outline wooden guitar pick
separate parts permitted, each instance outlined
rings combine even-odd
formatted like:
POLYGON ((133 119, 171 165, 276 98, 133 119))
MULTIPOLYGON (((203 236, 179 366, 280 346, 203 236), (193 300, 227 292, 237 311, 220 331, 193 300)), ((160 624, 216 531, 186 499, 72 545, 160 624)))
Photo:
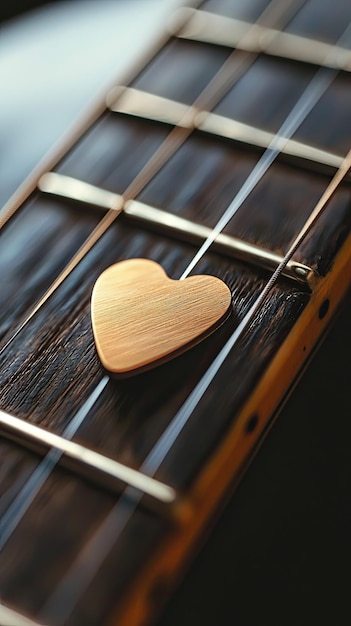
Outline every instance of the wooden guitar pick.
POLYGON ((205 275, 193 276, 181 281, 170 279, 158 263, 146 259, 133 259, 120 262, 110 267, 101 274, 94 287, 92 297, 92 326, 98 354, 103 365, 108 371, 116 375, 129 375, 151 367, 171 358, 195 344, 212 332, 222 321, 230 306, 231 296, 229 289, 220 279, 205 275))

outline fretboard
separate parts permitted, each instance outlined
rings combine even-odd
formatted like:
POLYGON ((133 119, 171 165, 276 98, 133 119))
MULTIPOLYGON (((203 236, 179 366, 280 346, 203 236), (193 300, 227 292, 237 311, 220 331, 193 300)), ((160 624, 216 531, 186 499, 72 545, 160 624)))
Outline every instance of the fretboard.
POLYGON ((231 346, 230 341, 342 165, 351 144, 350 100, 351 36, 343 35, 351 16, 350 3, 341 1, 338 11, 327 2, 231 2, 209 0, 194 10, 183 9, 150 58, 107 94, 104 103, 67 145, 28 180, 27 188, 12 199, 0 215, 3 257, 0 268, 6 280, 0 294, 1 346, 2 471, 0 524, 3 532, 0 579, 2 605, 39 623, 97 626, 116 616, 116 624, 136 624, 158 612, 164 599, 157 594, 158 580, 171 587, 203 530, 268 429, 277 409, 328 323, 349 284, 350 191, 348 174, 336 187, 318 219, 292 257, 296 266, 280 275, 264 302, 231 346), (187 353, 148 372, 126 379, 108 380, 95 351, 90 322, 90 297, 95 280, 109 265, 128 258, 143 257, 159 262, 171 278, 179 278, 190 266, 198 250, 231 206, 233 214, 191 272, 221 277, 233 292, 231 317, 215 333, 187 353), (150 478, 177 496, 170 506, 153 491, 155 485, 150 478), (259 172, 251 190, 246 185, 253 171, 259 172), (215 374, 208 378, 218 358, 222 360, 215 374))

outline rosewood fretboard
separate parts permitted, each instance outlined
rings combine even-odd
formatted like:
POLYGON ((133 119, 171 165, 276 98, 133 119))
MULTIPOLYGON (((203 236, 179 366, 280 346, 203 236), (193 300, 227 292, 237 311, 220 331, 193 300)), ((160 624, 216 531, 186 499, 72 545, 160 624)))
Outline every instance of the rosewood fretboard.
MULTIPOLYGON (((182 503, 177 512, 157 509, 122 488, 83 478, 77 468, 67 468, 63 459, 56 465, 2 549, 0 574, 0 593, 3 604, 41 623, 98 626, 117 614, 116 623, 133 624, 157 613, 163 601, 158 584, 168 585, 231 483, 236 479, 266 428, 276 407, 318 339, 347 286, 347 240, 351 222, 349 181, 345 179, 294 258, 313 269, 315 277, 309 285, 280 278, 263 307, 227 358, 157 470, 156 478, 176 489, 182 503), (290 371, 279 369, 293 353, 290 371), (107 554, 96 567, 92 554, 103 555, 107 554)), ((116 98, 98 115, 70 150, 47 168, 116 193, 131 195, 141 202, 213 228, 265 151, 264 133, 274 135, 323 64, 315 55, 331 52, 351 18, 349 2, 316 1, 277 3, 274 10, 267 1, 237 2, 209 0, 200 6, 210 27, 216 15, 249 22, 309 39, 310 49, 287 53, 284 45, 274 54, 245 46, 240 38, 235 51, 218 33, 218 42, 186 30, 188 22, 161 44, 150 61, 130 78, 130 88, 165 98, 186 105, 206 99, 203 91, 230 57, 232 79, 218 101, 212 92, 207 123, 195 128, 162 120, 130 110, 116 98), (132 194, 135 179, 172 132, 179 146, 164 157, 159 170, 132 194), (230 119, 258 132, 240 139, 232 130, 215 132, 216 122, 231 130, 230 119)), ((158 261, 172 278, 179 278, 197 251, 196 245, 139 224, 125 214, 117 217, 32 317, 34 307, 98 225, 111 214, 95 206, 44 193, 35 186, 25 198, 4 210, 0 260, 2 276, 6 276, 0 295, 1 341, 1 410, 62 435, 104 375, 93 345, 89 307, 93 284, 103 269, 124 258, 143 257, 158 261)), ((197 265, 196 272, 221 277, 232 290, 232 312, 229 320, 213 335, 186 354, 147 373, 123 381, 109 381, 72 440, 138 470, 268 281, 269 273, 258 267, 209 250, 197 265)), ((350 56, 340 71, 329 60, 322 76, 330 76, 330 85, 292 137, 298 144, 280 154, 223 232, 284 256, 351 146, 350 56)), ((11 440, 11 428, 1 443, 0 522, 8 533, 13 503, 24 501, 23 488, 43 458, 11 440)), ((225 22, 233 34, 238 22, 225 22)), ((173 103, 165 104, 169 114, 173 103)))

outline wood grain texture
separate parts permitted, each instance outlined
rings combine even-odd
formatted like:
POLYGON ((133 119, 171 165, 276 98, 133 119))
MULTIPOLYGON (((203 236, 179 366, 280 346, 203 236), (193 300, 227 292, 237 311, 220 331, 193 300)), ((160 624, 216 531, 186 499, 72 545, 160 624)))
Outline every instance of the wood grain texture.
MULTIPOLYGON (((90 315, 90 300, 93 284, 102 270, 125 255, 125 249, 161 262, 170 276, 177 275, 191 258, 194 248, 116 223, 6 352, 1 361, 1 388, 2 406, 15 414, 60 432, 84 402, 102 375, 92 338, 90 315)), ((111 382, 77 434, 76 440, 135 467, 139 466, 262 288, 266 280, 240 264, 225 262, 215 255, 209 255, 199 266, 200 273, 218 275, 229 285, 233 296, 233 312, 226 324, 191 351, 158 368, 129 379, 111 382)), ((59 470, 35 501, 23 522, 3 551, 0 584, 4 601, 35 614, 39 612, 50 586, 54 587, 73 563, 80 546, 101 523, 112 505, 112 498, 75 479, 66 484, 68 473, 59 470), (59 533, 60 549, 51 550, 59 533), (18 571, 19 562, 21 570, 20 585, 18 571)), ((274 292, 263 316, 267 321, 263 327, 258 318, 228 362, 221 379, 211 390, 160 473, 170 483, 184 490, 195 479, 212 450, 233 422, 238 408, 306 305, 309 295, 283 282, 274 292)), ((94 583, 85 594, 68 623, 73 624, 99 625, 124 595, 128 584, 142 567, 148 556, 157 552, 161 542, 170 532, 161 519, 140 510, 133 523, 116 543, 94 583)), ((19 459, 15 449, 6 461, 20 474, 19 459)), ((56 624, 55 611, 47 621, 56 624)))
MULTIPOLYGON (((194 255, 194 247, 136 229, 125 219, 119 219, 1 357, 1 389, 2 407, 20 416, 60 432, 84 402, 103 374, 93 346, 89 308, 92 287, 99 274, 112 263, 130 257, 141 256, 160 262, 169 276, 178 277, 194 255)), ((193 350, 154 370, 128 380, 111 382, 78 433, 78 440, 135 467, 139 466, 265 284, 266 278, 238 263, 226 261, 209 253, 198 266, 199 273, 217 275, 229 285, 233 299, 233 313, 225 325, 193 350)), ((210 389, 160 471, 160 477, 183 489, 188 488, 235 420, 239 408, 252 391, 263 372, 306 306, 310 295, 282 282, 274 290, 267 305, 254 322, 226 363, 220 377, 210 389)), ((89 495, 81 481, 75 482, 74 495, 69 497, 66 489, 60 489, 60 507, 53 516, 50 509, 57 498, 54 480, 36 502, 3 553, 4 568, 0 583, 4 601, 37 614, 48 593, 47 570, 51 562, 50 586, 58 584, 64 572, 72 565, 82 538, 87 538, 102 520, 100 511, 110 511, 111 503, 105 509, 98 495, 89 495), (79 519, 83 511, 90 511, 91 526, 86 530, 68 523, 62 536, 62 520, 79 519), (42 561, 35 548, 36 542, 45 547, 47 560, 42 561), (59 532, 61 536, 59 551, 49 550, 59 532), (18 567, 22 573, 19 586, 18 567)), ((117 542, 108 560, 72 615, 71 624, 100 625, 124 593, 127 585, 146 560, 160 546, 162 522, 140 512, 131 529, 117 542), (138 536, 138 554, 131 564, 130 557, 138 536), (149 519, 150 535, 144 528, 149 519)), ((58 241, 30 276, 48 284, 58 256, 67 254, 58 241)), ((16 218, 16 229, 7 229, 7 248, 24 233, 34 239, 39 233, 41 241, 45 241, 45 230, 34 224, 31 232, 23 213, 16 218)), ((345 197, 337 212, 331 204, 328 217, 334 231, 345 229, 345 213, 348 209, 345 197)), ((315 254, 322 260, 331 254, 328 233, 321 227, 317 247, 311 243, 310 255, 315 254)), ((78 225, 85 214, 73 204, 60 201, 54 204, 78 225)), ((19 314, 6 305, 9 327, 13 329, 19 314)), ((23 249, 19 258, 24 267, 30 263, 31 251, 23 249)), ((10 279, 15 269, 3 258, 3 271, 10 279)), ((274 220, 265 223, 270 238, 276 235, 274 220)), ((26 276, 18 272, 15 285, 26 287, 26 276)), ((204 216, 202 193, 193 206, 204 216)), ((18 474, 22 471, 15 454, 9 458, 18 474)), ((259 230, 259 224, 251 219, 244 228, 259 230)), ((221 211, 222 205, 213 203, 212 211, 221 211)), ((193 162, 194 181, 198 180, 197 168, 193 162)), ((56 624, 54 611, 48 623, 56 624)), ((267 213, 260 214, 260 220, 266 220, 267 213)), ((273 204, 272 215, 279 205, 273 204)))
MULTIPOLYGON (((66 622, 70 626, 101 626, 123 601, 130 584, 180 531, 141 507, 120 536, 117 529, 130 502, 98 489, 57 467, 3 551, 0 572, 0 590, 3 601, 38 616, 54 589, 71 570, 73 589, 85 572, 84 564, 74 570, 79 554, 116 506, 116 534, 111 551, 66 622)), ((1 407, 23 418, 61 433, 104 375, 93 344, 89 306, 94 281, 110 264, 141 256, 159 263, 173 280, 180 276, 196 251, 192 246, 141 230, 122 215, 0 357, 1 407)), ((155 369, 124 380, 111 380, 76 435, 76 440, 138 469, 267 282, 267 275, 208 252, 197 268, 201 274, 217 276, 228 284, 232 295, 232 311, 226 323, 192 350, 155 369)), ((307 311, 314 338, 329 318, 320 319, 318 308, 310 307, 311 294, 281 280, 228 357, 157 472, 159 477, 186 494, 191 492, 227 440, 229 432, 242 424, 237 422, 279 352, 283 350, 307 311)), ((61 200, 50 200, 34 194, 3 231, 0 258, 5 287, 0 291, 0 310, 3 338, 9 338, 25 315, 99 220, 100 214, 61 200)), ((259 151, 249 150, 195 132, 143 192, 140 199, 213 227, 260 157, 259 151)), ((306 172, 278 159, 226 230, 276 251, 284 253, 329 181, 325 176, 306 172)), ((105 114, 56 168, 60 171, 121 193, 168 133, 168 127, 119 115, 105 114)), ((140 77, 139 86, 166 95, 177 94, 180 81, 184 86, 179 98, 191 102, 207 75, 209 79, 228 52, 203 45, 181 42, 170 45, 140 77), (196 55, 195 72, 185 61, 192 49, 196 55), (169 81, 171 66, 177 66, 177 80, 169 81)), ((288 110, 294 98, 286 80, 282 91, 273 77, 291 69, 295 88, 301 90, 313 71, 308 67, 301 76, 293 63, 263 58, 225 103, 228 115, 251 114, 253 121, 275 125, 275 113, 288 110), (269 85, 279 100, 270 103, 270 116, 265 116, 265 84, 269 85), (238 104, 250 92, 250 106, 238 104)), ((328 275, 351 227, 350 189, 347 183, 340 188, 323 217, 299 251, 299 259, 328 275)), ((8 507, 40 459, 11 444, 2 444, 3 508, 8 507)), ((332 101, 341 126, 330 145, 338 149, 346 143, 347 115, 349 79, 343 75, 337 90, 330 90, 328 104, 320 109, 316 120, 307 120, 306 137, 312 137, 332 101)), ((158 610, 168 581, 161 574, 148 588, 148 611, 158 610)), ((64 602, 51 607, 45 617, 50 626, 59 624, 64 602)), ((251 414, 244 431, 245 455, 252 443, 250 427, 258 422, 251 414)), ((306 328, 303 344, 297 346, 296 360, 301 363, 310 347, 306 328)), ((263 8, 263 1, 245 2, 237 4, 245 15, 253 7, 263 8)), ((215 484, 202 498, 203 510, 221 487, 215 484)), ((227 6, 231 15, 234 3, 208 1, 207 7, 227 6)), ((326 124, 317 138, 323 144, 330 141, 326 124)), ((195 509, 193 527, 198 523, 195 509)), ((333 299, 332 292, 322 294, 333 299)))
POLYGON ((172 358, 188 349, 215 330, 230 306, 231 294, 227 286, 216 277, 206 276, 193 276, 181 282, 169 279, 161 266, 147 259, 131 259, 111 266, 101 274, 94 286, 91 306, 94 337, 100 360, 106 369, 114 374, 132 374, 172 358))
POLYGON ((198 42, 183 41, 171 38, 170 41, 140 73, 132 83, 132 86, 168 98, 189 104, 192 104, 228 57, 230 53, 230 49, 218 46, 211 46, 210 55, 206 44, 198 42), (173 76, 170 82, 164 72, 165 68, 169 68, 171 65, 173 69, 173 76), (189 57, 193 60, 189 68, 189 57))

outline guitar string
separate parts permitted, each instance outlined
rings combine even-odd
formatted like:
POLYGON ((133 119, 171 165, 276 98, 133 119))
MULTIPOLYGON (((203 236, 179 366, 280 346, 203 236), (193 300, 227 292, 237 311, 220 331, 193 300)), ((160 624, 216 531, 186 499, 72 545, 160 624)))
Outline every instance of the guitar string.
MULTIPOLYGON (((95 533, 85 545, 74 562, 40 611, 39 618, 44 620, 53 615, 58 626, 64 625, 82 596, 87 590, 105 560, 128 524, 142 499, 142 494, 131 487, 127 487, 108 515, 104 519, 95 533)), ((158 469, 173 446, 178 436, 188 421, 234 346, 253 320, 256 314, 265 302, 268 295, 276 283, 284 268, 326 208, 330 199, 351 167, 351 151, 350 151, 301 230, 293 242, 284 258, 270 278, 261 293, 194 389, 142 464, 140 470, 152 477, 158 469)))
MULTIPOLYGON (((190 107, 187 112, 198 109, 211 110, 215 105, 235 83, 254 61, 259 53, 244 53, 235 49, 229 56, 190 107), (239 54, 239 63, 236 62, 239 54)), ((109 210, 101 220, 61 272, 11 335, 0 348, 0 355, 4 353, 11 344, 75 268, 101 238, 118 217, 120 211, 109 210)), ((193 126, 185 127, 175 126, 121 195, 124 202, 136 197, 155 176, 158 172, 173 155, 185 142, 194 130, 193 126)), ((283 12, 280 0, 271 0, 258 19, 243 35, 243 40, 261 21, 274 23, 276 27, 282 28, 284 24, 284 17, 287 22, 301 7, 305 0, 288 0, 283 12), (277 13, 279 18, 274 19, 277 13)), ((119 207, 122 211, 123 204, 119 207)))
MULTIPOLYGON (((261 52, 245 52, 242 50, 235 49, 223 64, 218 72, 213 77, 205 87, 192 106, 200 110, 209 111, 213 109, 216 105, 233 85, 233 57, 237 56, 238 52, 242 62, 238 65, 239 79, 243 72, 248 70, 260 53, 261 52)), ((250 37, 251 32, 258 26, 268 27, 274 23, 275 30, 282 30, 288 23, 293 16, 300 11, 306 0, 290 0, 284 3, 280 1, 271 0, 254 24, 244 32, 241 42, 247 37, 250 37)))
MULTIPOLYGON (((210 385, 233 348, 242 335, 249 327, 257 313, 266 302, 267 298, 287 264, 322 214, 331 198, 351 167, 351 151, 350 151, 288 250, 282 261, 271 276, 260 294, 226 343, 179 410, 140 467, 141 471, 153 477, 172 448, 179 435, 199 404, 210 385)), ((40 617, 46 617, 54 614, 59 624, 63 624, 89 586, 107 556, 126 527, 142 498, 142 494, 128 487, 96 532, 85 546, 62 580, 44 605, 40 613, 40 617)), ((303 109, 307 115, 310 110, 311 98, 301 97, 303 109)), ((289 123, 284 123, 284 127, 294 128, 293 118, 289 117, 289 123)), ((322 82, 325 86, 331 75, 327 69, 328 80, 322 82)), ((299 112, 295 111, 297 120, 301 118, 299 112)), ((343 34, 348 36, 349 26, 343 34)), ((313 91, 320 92, 313 84, 313 91)))
MULTIPOLYGON (((33 501, 59 461, 64 452, 55 448, 51 448, 42 461, 37 466, 28 479, 21 491, 21 498, 16 497, 8 507, 0 520, 0 552, 25 514, 33 501)), ((76 433, 105 388, 109 380, 108 376, 104 376, 64 430, 61 436, 67 439, 71 439, 76 433)))
MULTIPOLYGON (((320 67, 292 109, 260 159, 226 210, 212 230, 182 274, 180 279, 186 278, 205 254, 215 240, 239 209, 287 144, 289 140, 295 133, 334 80, 339 73, 339 70, 320 67)), ((348 44, 350 39, 351 24, 349 24, 337 41, 337 45, 348 44)))
MULTIPOLYGON (((9 524, 10 519, 10 515, 7 515, 6 518, 7 525, 3 524, 3 528, 6 528, 6 532, 3 531, 4 538, 6 535, 6 540, 3 541, 2 545, 5 545, 6 541, 12 534, 19 522, 21 518, 18 511, 26 511, 29 507, 32 501, 30 489, 29 488, 22 491, 16 500, 13 504, 13 511, 17 510, 18 514, 13 516, 12 523, 13 524, 9 524)), ((37 472, 37 476, 43 476, 47 474, 47 469, 45 466, 47 461, 48 467, 53 468, 53 459, 50 455, 49 452, 40 465, 41 469, 38 468, 37 472)), ((262 177, 268 167, 264 171, 262 168, 262 177)), ((328 70, 324 70, 325 72, 328 70)))
MULTIPOLYGON (((262 175, 263 175, 268 168, 270 166, 265 166, 265 168, 262 175)), ((206 249, 208 249, 209 245, 210 246, 212 242, 211 240, 206 249)), ((275 148, 276 153, 277 152, 277 148, 275 148)), ((269 147, 272 149, 272 146, 269 147)), ((209 240, 211 239, 209 238, 208 238, 209 240)), ((292 132, 294 132, 293 130, 292 132)), ((309 108, 309 110, 310 110, 310 109, 309 108)), ((307 112, 308 114, 308 111, 307 112)), ((300 123, 301 123, 301 122, 300 121, 300 123)), ((233 202, 234 202, 234 201, 233 200, 233 202)), ((230 219, 230 218, 229 217, 229 219, 230 219)), ((217 232, 217 234, 218 234, 218 233, 217 232)), ((206 251, 206 250, 205 249, 205 251, 206 251)), ((204 252, 203 253, 204 255, 204 252)), ((286 262, 287 262, 287 261, 286 260, 286 262)), ((282 269, 283 269, 283 268, 282 267, 282 269)), ((189 269, 189 271, 190 271, 190 270, 189 269)))
MULTIPOLYGON (((22 518, 29 508, 45 481, 45 477, 49 477, 61 457, 50 451, 44 457, 28 480, 28 484, 23 487, 2 517, 0 528, 0 550, 3 548, 14 532, 22 518)), ((201 108, 206 108, 206 102, 210 106, 214 106, 216 99, 220 99, 233 83, 233 75, 230 79, 228 70, 232 67, 237 51, 234 50, 202 92, 193 106, 198 106, 201 100, 201 108), (215 91, 216 98, 213 97, 215 91)), ((278 0, 272 0, 263 11, 256 23, 250 27, 255 28, 257 23, 274 22, 276 26, 282 27, 286 23, 301 7, 305 0, 290 0, 283 8, 278 0)), ((113 211, 107 214, 100 223, 101 228, 95 229, 89 238, 91 245, 97 241, 116 217, 115 212, 113 211)), ((39 309, 40 302, 23 323, 1 349, 0 353, 4 351, 39 309)), ((259 54, 246 54, 244 63, 239 65, 242 74, 259 54)), ((69 425, 62 435, 67 438, 72 437, 81 424, 78 419, 76 428, 70 430, 69 425)), ((55 281, 46 294, 51 295, 62 281, 55 281)), ((178 148, 192 130, 182 129, 186 131, 186 136, 181 135, 178 148)), ((124 194, 132 196, 132 188, 135 183, 135 179, 124 194)), ((81 260, 84 255, 81 248, 76 255, 81 260)), ((100 387, 102 380, 98 386, 101 391, 106 386, 100 387)), ((244 38, 251 29, 245 32, 244 38)), ((69 275, 64 271, 65 277, 69 275)))
POLYGON ((280 154, 282 150, 334 80, 336 76, 337 71, 321 68, 313 78, 308 87, 291 111, 285 121, 280 128, 238 192, 199 249, 180 277, 180 279, 186 278, 195 267, 221 232, 238 211, 251 193, 280 154))

